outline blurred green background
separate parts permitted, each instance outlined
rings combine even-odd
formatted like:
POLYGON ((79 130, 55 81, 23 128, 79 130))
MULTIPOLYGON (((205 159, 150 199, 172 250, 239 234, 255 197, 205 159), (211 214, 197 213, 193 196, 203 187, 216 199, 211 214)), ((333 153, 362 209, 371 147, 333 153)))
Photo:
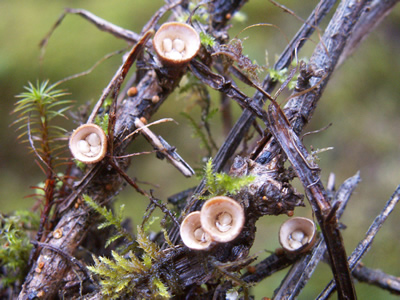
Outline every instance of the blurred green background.
MULTIPOLYGON (((305 139, 305 144, 317 148, 334 147, 334 150, 319 154, 324 183, 330 172, 336 173, 337 185, 360 170, 362 181, 352 198, 342 219, 347 228, 343 233, 348 253, 352 251, 400 182, 400 114, 400 6, 393 11, 366 40, 352 57, 336 71, 324 94, 307 131, 321 128, 332 122, 333 126, 327 130, 305 139)), ((125 47, 125 42, 99 30, 79 16, 72 15, 67 17, 51 38, 43 60, 39 61, 40 51, 38 45, 54 23, 65 7, 83 8, 117 25, 138 32, 164 1, 158 0, 149 1, 63 0, 54 1, 0 0, 0 35, 2 43, 0 50, 1 131, 0 164, 0 206, 2 212, 32 207, 34 199, 24 197, 32 192, 29 187, 42 181, 44 177, 35 163, 33 154, 17 141, 14 127, 9 127, 16 116, 10 114, 15 100, 14 96, 22 92, 28 81, 49 79, 54 82, 73 74, 87 70, 98 60, 106 54, 125 47)), ((257 27, 240 34, 240 38, 248 37, 244 43, 244 54, 264 65, 266 50, 271 65, 301 24, 296 18, 285 13, 267 1, 254 0, 244 6, 242 11, 247 17, 246 22, 234 22, 231 37, 251 23, 271 23, 279 26, 283 33, 271 27, 257 27)), ((154 127, 154 131, 178 148, 179 153, 194 167, 199 167, 204 151, 196 140, 191 140, 192 131, 187 122, 179 113, 178 107, 190 108, 195 102, 174 94, 153 118, 174 117, 180 125, 169 123, 154 127)), ((155 195, 164 200, 170 195, 197 184, 197 179, 185 179, 172 167, 150 155, 133 159, 129 174, 140 180, 157 184, 155 195)), ((400 276, 400 212, 398 206, 376 238, 372 249, 363 260, 368 267, 381 269, 396 276, 400 276)), ((62 87, 68 89, 77 106, 88 101, 96 101, 120 64, 122 56, 116 56, 102 64, 88 76, 66 82, 62 87)), ((279 226, 286 216, 276 217, 266 217, 260 221, 253 253, 258 253, 262 259, 279 246, 277 236, 279 226)), ((128 187, 119 196, 118 202, 127 204, 126 214, 132 218, 135 224, 140 223, 147 202, 128 187)), ((299 299, 313 299, 331 278, 329 267, 321 264, 299 299)), ((285 274, 281 272, 264 281, 253 289, 257 300, 265 296, 270 297, 285 274)), ((359 299, 395 299, 388 293, 364 284, 356 284, 359 299)), ((285 1, 280 2, 292 9, 302 18, 306 18, 318 1, 285 1)), ((214 136, 219 146, 223 140, 221 123, 216 116, 212 121, 214 136)), ((314 35, 311 42, 300 53, 299 57, 308 57, 319 37, 314 35)), ((149 145, 136 143, 128 150, 132 152, 150 149, 149 145)), ((308 206, 297 210, 296 214, 312 217, 308 206)), ((77 125, 70 121, 62 125, 71 130, 77 125)), ((199 116, 199 108, 194 108, 189 112, 195 116, 199 116)), ((245 92, 250 96, 254 93, 253 89, 245 88, 245 92)), ((233 103, 235 119, 240 112, 233 103)), ((214 94, 214 107, 218 106, 218 96, 214 94)))

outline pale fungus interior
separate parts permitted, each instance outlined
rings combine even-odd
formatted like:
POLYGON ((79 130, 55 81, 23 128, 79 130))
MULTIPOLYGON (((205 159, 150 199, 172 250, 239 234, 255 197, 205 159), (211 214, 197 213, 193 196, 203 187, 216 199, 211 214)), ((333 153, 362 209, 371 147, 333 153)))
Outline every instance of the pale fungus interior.
POLYGON ((231 214, 227 212, 223 212, 219 214, 216 219, 216 226, 220 232, 226 232, 231 229, 232 225, 233 219, 231 214))
POLYGON ((289 244, 291 248, 295 250, 300 248, 307 243, 309 239, 308 237, 303 231, 299 230, 294 230, 288 237, 288 244, 289 244))
POLYGON ((193 233, 196 240, 201 243, 205 243, 209 241, 210 238, 209 237, 207 233, 205 232, 204 231, 201 226, 197 228, 196 228, 193 233))
POLYGON ((98 134, 92 132, 82 139, 81 139, 77 142, 77 146, 80 153, 88 157, 94 157, 100 153, 101 149, 101 140, 98 134))
POLYGON ((176 38, 172 40, 168 37, 163 40, 162 44, 165 57, 169 58, 173 60, 181 60, 185 55, 185 45, 184 41, 178 38, 176 38))

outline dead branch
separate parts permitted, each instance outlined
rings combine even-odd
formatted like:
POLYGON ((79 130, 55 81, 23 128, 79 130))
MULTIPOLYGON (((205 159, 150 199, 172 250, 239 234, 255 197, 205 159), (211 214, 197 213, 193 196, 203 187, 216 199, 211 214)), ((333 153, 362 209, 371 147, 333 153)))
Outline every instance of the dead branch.
POLYGON ((399 0, 383 1, 375 0, 370 2, 369 8, 364 11, 361 16, 357 24, 352 32, 348 42, 347 42, 342 54, 339 59, 338 66, 348 58, 357 48, 362 42, 376 27, 392 10, 399 0))
MULTIPOLYGON (((390 214, 393 210, 395 206, 400 200, 400 186, 398 186, 396 190, 386 204, 384 208, 381 212, 375 219, 368 230, 364 239, 360 242, 356 248, 350 256, 348 260, 350 269, 353 270, 357 265, 361 259, 363 255, 367 253, 371 246, 374 238, 385 221, 390 214)), ((318 297, 318 299, 327 299, 336 288, 335 284, 332 280, 318 297)))
MULTIPOLYGON (((321 239, 314 248, 312 252, 300 258, 292 267, 285 277, 280 286, 274 295, 274 299, 295 299, 308 282, 318 264, 325 256, 327 249, 322 237, 321 239)), ((356 175, 346 180, 335 194, 334 198, 330 205, 335 206, 336 202, 339 206, 336 212, 336 216, 339 220, 351 196, 361 179, 358 172, 356 175)))
POLYGON ((400 296, 400 281, 399 277, 392 276, 387 274, 380 270, 373 269, 365 267, 362 263, 359 263, 352 271, 353 276, 359 281, 369 284, 375 285, 392 293, 400 296))
MULTIPOLYGON (((59 220, 53 231, 62 232, 61 237, 55 238, 51 232, 44 241, 50 247, 54 247, 67 254, 72 255, 83 240, 91 226, 96 221, 89 212, 88 207, 82 205, 75 209, 70 207, 81 193, 87 194, 97 202, 105 203, 114 197, 119 190, 123 181, 119 172, 109 166, 106 160, 97 164, 84 175, 77 168, 74 172, 83 178, 74 189, 61 205, 63 209, 59 210, 60 216, 59 220)), ((149 69, 143 73, 142 77, 138 79, 138 92, 135 96, 128 98, 121 103, 117 109, 113 144, 118 145, 114 150, 114 156, 123 155, 126 148, 133 139, 123 139, 136 129, 134 119, 143 117, 149 120, 168 96, 175 88, 184 72, 170 76, 167 70, 158 68, 150 56, 146 60, 151 64, 149 69), (150 100, 156 95, 160 98, 156 104, 150 100)), ((18 299, 27 299, 37 295, 42 295, 43 299, 51 299, 59 292, 63 283, 63 279, 70 267, 59 254, 47 249, 42 249, 25 280, 18 299), (39 273, 35 272, 36 265, 42 261, 46 261, 46 267, 39 273)), ((234 13, 240 6, 238 1, 233 4, 221 6, 215 13, 234 13)), ((120 170, 127 170, 130 161, 122 158, 119 162, 120 170)), ((97 24, 97 19, 85 14, 85 17, 89 16, 90 20, 97 24)), ((217 25, 222 29, 225 23, 221 20, 217 25)), ((119 28, 112 26, 112 31, 120 32, 119 28)), ((110 84, 114 86, 113 79, 110 84)), ((102 19, 99 24, 104 24, 102 19)))
MULTIPOLYGON (((90 116, 90 123, 94 120, 105 97, 113 92, 114 102, 110 110, 109 143, 111 150, 104 160, 89 168, 84 174, 75 166, 71 172, 78 179, 69 181, 65 188, 66 196, 58 207, 54 227, 43 242, 34 242, 38 251, 18 299, 52 299, 65 293, 65 277, 72 278, 81 286, 83 279, 75 272, 74 265, 82 269, 90 259, 77 259, 77 248, 87 239, 87 235, 98 220, 87 205, 75 205, 84 193, 99 203, 109 205, 122 188, 125 181, 173 220, 168 234, 175 247, 166 242, 162 246, 163 258, 152 265, 169 276, 180 296, 195 297, 202 284, 208 284, 209 290, 203 294, 210 298, 223 298, 232 283, 222 284, 217 280, 224 278, 235 283, 258 282, 275 272, 293 265, 274 298, 298 295, 327 249, 340 299, 356 299, 351 272, 370 245, 378 230, 399 199, 400 187, 373 225, 366 238, 354 252, 348 261, 337 221, 359 180, 358 174, 344 183, 331 202, 333 191, 326 191, 320 180, 319 170, 298 136, 309 121, 330 78, 345 50, 346 44, 357 45, 361 33, 350 34, 367 24, 374 24, 393 6, 376 5, 367 10, 370 1, 342 0, 311 58, 309 66, 302 65, 296 90, 283 110, 270 95, 277 83, 266 77, 260 88, 238 69, 228 68, 230 75, 224 74, 220 65, 213 72, 212 49, 206 50, 187 67, 177 69, 161 65, 148 41, 161 16, 170 10, 175 17, 190 13, 187 1, 170 1, 156 13, 144 27, 141 36, 114 25, 83 10, 67 9, 44 40, 44 46, 53 31, 68 13, 81 15, 99 28, 135 44, 127 61, 122 64, 90 116), (207 252, 194 251, 180 245, 179 222, 166 208, 126 174, 131 163, 125 151, 136 137, 134 133, 137 128, 147 128, 144 123, 149 120, 175 89, 185 72, 191 72, 205 85, 238 102, 245 109, 213 161, 215 171, 222 171, 256 118, 262 119, 266 127, 266 132, 249 157, 236 156, 230 168, 231 176, 255 175, 255 181, 233 196, 242 206, 246 214, 246 223, 240 235, 230 243, 216 245, 207 252), (298 193, 290 183, 296 174, 299 178, 324 235, 309 254, 294 257, 275 253, 255 266, 255 271, 244 275, 240 278, 233 273, 249 265, 254 258, 247 257, 255 238, 257 220, 264 215, 292 214, 295 207, 303 205, 304 196, 298 193), (134 60, 138 67, 135 77, 137 93, 117 102, 119 89, 134 60), (233 81, 235 76, 257 90, 253 97, 247 96, 233 81), (268 100, 273 101, 267 112, 263 108, 263 104, 268 100), (286 169, 284 163, 288 158, 293 168, 286 169), (370 11, 376 7, 380 10, 375 14, 370 11), (37 270, 44 263, 45 267, 37 270)), ((197 30, 211 34, 221 44, 226 43, 229 18, 245 4, 245 0, 230 1, 217 0, 203 3, 196 8, 209 3, 212 19, 206 25, 193 21, 193 25, 197 30)), ((304 24, 281 55, 274 67, 277 71, 288 67, 298 51, 315 30, 322 19, 337 1, 321 0, 304 24)), ((181 211, 183 215, 202 206, 199 196, 206 193, 203 180, 194 191, 191 190, 181 211)), ((149 131, 145 131, 159 151, 184 165, 173 148, 149 131)), ((100 246, 89 245, 87 251, 97 255, 104 244, 103 240, 100 246)), ((320 296, 324 300, 336 287, 332 282, 320 296)), ((100 290, 85 294, 86 299, 101 299, 100 290)), ((369 281, 374 281, 370 274, 369 281)))

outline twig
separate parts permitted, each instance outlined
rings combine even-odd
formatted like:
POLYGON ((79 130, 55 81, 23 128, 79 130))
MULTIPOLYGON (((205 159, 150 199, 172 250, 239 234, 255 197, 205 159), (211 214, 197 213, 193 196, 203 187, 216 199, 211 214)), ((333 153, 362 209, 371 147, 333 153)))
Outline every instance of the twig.
MULTIPOLYGON (((336 219, 329 203, 326 201, 324 188, 316 175, 310 173, 303 157, 308 157, 307 152, 298 139, 294 132, 299 133, 306 122, 309 120, 323 89, 329 80, 330 75, 333 71, 344 48, 347 36, 351 31, 368 1, 361 2, 349 1, 343 1, 339 7, 331 20, 321 41, 314 52, 310 61, 318 68, 324 69, 327 75, 317 88, 312 93, 308 93, 296 98, 291 99, 287 106, 292 108, 303 107, 301 108, 309 107, 309 115, 301 114, 294 120, 293 129, 289 128, 280 113, 272 106, 270 106, 271 119, 269 123, 271 124, 271 129, 275 137, 279 142, 303 184, 306 190, 307 195, 322 229, 331 259, 335 280, 339 286, 338 291, 338 295, 340 299, 355 298, 355 293, 349 268, 346 262, 346 256, 340 232, 337 226, 336 219)), ((315 85, 316 79, 311 79, 310 83, 315 85)))
POLYGON ((272 100, 272 105, 270 107, 268 121, 264 111, 260 109, 235 87, 226 82, 222 76, 213 73, 205 66, 198 62, 192 62, 192 72, 200 79, 207 84, 216 89, 222 91, 249 109, 256 115, 261 118, 279 143, 291 162, 306 191, 308 197, 322 229, 332 261, 333 271, 335 278, 341 287, 341 293, 340 298, 345 300, 348 296, 351 300, 355 298, 354 289, 347 262, 341 234, 338 228, 335 215, 336 211, 336 206, 331 207, 325 196, 326 193, 318 176, 311 172, 320 169, 310 164, 307 159, 309 156, 307 152, 297 136, 290 127, 290 123, 274 100, 268 94, 262 93, 268 98, 272 100))
MULTIPOLYGON (((282 53, 274 66, 274 69, 279 70, 289 66, 294 56, 295 51, 299 50, 304 44, 309 36, 314 32, 315 28, 322 20, 336 2, 336 0, 322 0, 316 7, 307 19, 307 23, 302 26, 282 53), (314 24, 314 26, 307 25, 309 24, 314 24)), ((240 143, 241 140, 250 127, 253 122, 255 117, 253 116, 252 112, 248 110, 244 110, 244 111, 228 135, 225 142, 220 148, 213 161, 215 165, 215 171, 220 172, 227 161, 232 155, 240 143)), ((269 93, 273 90, 276 84, 268 75, 262 83, 263 90, 269 93)), ((260 105, 262 104, 262 95, 258 90, 254 95, 253 100, 260 105)))
POLYGON ((352 272, 353 276, 359 281, 374 285, 378 287, 386 290, 394 294, 400 295, 400 278, 395 276, 389 275, 380 270, 372 269, 365 267, 362 263, 358 263, 352 272))
POLYGON ((73 189, 71 189, 70 193, 67 198, 65 198, 59 206, 57 212, 58 215, 62 215, 71 205, 82 192, 89 184, 93 178, 97 175, 101 168, 101 164, 97 164, 86 173, 85 173, 79 182, 75 185, 73 189))
POLYGON ((179 6, 182 2, 182 0, 177 0, 172 3, 168 4, 168 3, 160 8, 152 17, 143 28, 141 32, 145 32, 152 29, 155 29, 155 26, 164 14, 170 10, 171 10, 178 7, 180 8, 180 6, 179 6))
MULTIPOLYGON (((326 251, 326 246, 323 239, 321 239, 316 245, 311 253, 300 258, 292 267, 281 283, 280 287, 275 292, 274 299, 295 299, 308 282, 312 275, 318 264, 323 258, 326 251)), ((353 192, 360 181, 360 176, 358 172, 357 174, 347 180, 341 185, 334 198, 331 204, 339 203, 340 205, 336 213, 337 218, 340 218, 353 192)))
POLYGON ((125 48, 125 49, 118 50, 108 54, 103 57, 95 63, 92 67, 85 71, 81 72, 77 74, 72 75, 62 79, 56 82, 54 85, 57 85, 73 79, 75 79, 89 74, 95 69, 102 63, 106 60, 116 55, 123 53, 123 52, 128 49, 125 48))
POLYGON ((392 10, 399 0, 387 0, 383 1, 379 0, 373 0, 369 6, 369 9, 365 10, 357 23, 357 24, 352 32, 348 42, 339 60, 338 65, 341 65, 357 48, 368 35, 392 10))
POLYGON ((314 173, 312 169, 309 168, 307 160, 303 159, 308 156, 307 151, 301 143, 298 137, 292 130, 281 115, 280 111, 276 111, 274 106, 269 106, 270 120, 270 130, 282 148, 296 172, 306 192, 307 197, 315 214, 317 220, 320 225, 328 250, 331 260, 333 273, 336 281, 340 287, 339 299, 355 299, 355 293, 349 268, 347 262, 347 258, 341 234, 339 230, 336 217, 330 217, 337 212, 332 209, 336 206, 331 206, 326 197, 326 192, 319 178, 319 175, 314 173))
POLYGON ((166 205, 162 203, 159 199, 154 198, 154 197, 151 190, 151 195, 150 199, 151 203, 152 203, 157 207, 159 207, 162 212, 170 217, 170 218, 177 226, 181 226, 180 225, 173 213, 168 209, 166 205))
POLYGON ((323 80, 319 80, 315 74, 310 77, 310 85, 313 86, 319 81, 319 86, 310 93, 303 94, 299 96, 291 98, 285 107, 285 112, 289 115, 295 115, 295 119, 291 122, 294 130, 298 135, 304 126, 311 118, 317 103, 320 98, 325 87, 329 81, 331 75, 337 66, 340 57, 347 43, 350 38, 350 34, 354 28, 358 23, 360 16, 368 6, 369 0, 358 1, 346 0, 340 4, 335 14, 332 18, 320 42, 316 47, 312 56, 311 56, 309 65, 316 71, 311 72, 316 73, 320 76, 322 71, 325 74, 323 80), (298 111, 300 106, 302 110, 301 114, 298 111))
POLYGON ((357 172, 358 173, 348 179, 342 184, 338 190, 335 195, 335 198, 332 203, 333 205, 337 203, 341 204, 340 205, 337 211, 336 215, 338 219, 340 219, 344 212, 349 200, 355 189, 361 180, 360 174, 361 173, 357 172))
POLYGON ((136 33, 113 24, 93 14, 86 10, 82 9, 78 9, 66 8, 64 12, 53 26, 51 30, 41 42, 40 45, 41 47, 45 47, 51 35, 57 27, 61 24, 62 20, 66 17, 67 14, 76 14, 81 16, 93 24, 99 29, 106 32, 110 33, 116 37, 121 38, 129 42, 135 43, 140 40, 140 35, 136 34, 136 33))
MULTIPOLYGON (((293 58, 296 51, 302 47, 307 39, 314 32, 315 28, 335 4, 337 0, 321 0, 320 2, 307 19, 307 23, 302 26, 282 53, 274 66, 274 69, 279 70, 289 66, 293 58), (310 26, 306 24, 313 24, 316 26, 310 26)), ((215 172, 220 172, 228 160, 233 154, 239 145, 246 132, 248 131, 255 118, 251 110, 245 109, 242 114, 229 133, 225 141, 218 151, 213 160, 215 172)), ((273 90, 276 84, 268 75, 262 83, 263 90, 269 93, 273 90)), ((172 228, 170 234, 172 242, 176 242, 179 239, 178 228, 172 228)), ((253 97, 253 102, 261 106, 263 96, 258 90, 253 97)), ((197 187, 193 194, 199 194, 203 190, 205 181, 203 180, 197 187)), ((193 207, 197 206, 191 202, 195 199, 190 198, 187 203, 187 207, 193 207)), ((305 115, 310 114, 306 110, 305 115)), ((298 107, 302 107, 300 104, 298 107)))
POLYGON ((284 269, 293 264, 294 261, 286 255, 278 255, 275 253, 272 254, 254 266, 255 267, 255 271, 245 273, 242 278, 245 282, 252 283, 257 283, 277 272, 284 269))
MULTIPOLYGON (((396 190, 392 196, 386 204, 384 208, 381 212, 375 219, 368 230, 364 239, 360 242, 356 248, 350 256, 348 260, 350 269, 353 270, 359 262, 364 254, 369 250, 376 235, 389 215, 393 210, 395 206, 400 200, 400 186, 398 186, 396 190)), ((336 288, 334 281, 331 281, 325 289, 320 294, 317 299, 327 299, 330 295, 336 288)))
POLYGON ((131 50, 122 66, 118 70, 112 79, 109 84, 104 90, 100 98, 93 109, 91 114, 88 119, 87 123, 93 123, 98 111, 103 104, 104 101, 111 92, 114 91, 117 93, 127 74, 130 68, 138 56, 140 54, 149 38, 155 33, 151 30, 145 33, 138 42, 131 50))
POLYGON ((128 154, 124 155, 117 156, 113 156, 113 158, 118 159, 130 158, 131 157, 144 155, 157 153, 157 150, 152 150, 154 151, 146 151, 135 153, 128 154))
POLYGON ((121 168, 116 161, 110 160, 110 163, 114 169, 118 172, 125 181, 129 184, 139 193, 148 198, 150 198, 150 195, 145 191, 138 186, 134 180, 129 177, 129 175, 124 172, 121 168))
POLYGON ((193 169, 176 153, 175 148, 170 146, 166 141, 159 136, 156 136, 139 118, 135 118, 135 125, 146 138, 154 148, 158 150, 160 154, 164 157, 186 177, 190 177, 195 174, 193 169))
POLYGON ((55 252, 61 256, 68 261, 71 265, 75 265, 79 267, 80 270, 86 275, 86 279, 90 279, 91 278, 87 268, 77 259, 71 255, 70 255, 64 251, 49 244, 41 242, 33 241, 30 242, 36 246, 37 246, 49 249, 55 252))
MULTIPOLYGON (((58 224, 54 224, 56 229, 59 223, 66 224, 67 234, 61 239, 52 238, 49 234, 47 243, 58 247, 62 242, 62 249, 67 253, 73 253, 79 243, 85 236, 90 226, 95 220, 89 216, 87 207, 83 206, 79 206, 78 208, 70 209, 70 204, 83 192, 95 199, 107 199, 111 196, 115 196, 115 192, 119 190, 123 182, 121 175, 116 169, 109 166, 109 159, 95 165, 76 189, 70 191, 71 195, 66 195, 66 199, 63 213, 57 212, 59 219, 58 224), (80 217, 73 217, 78 213, 80 217)), ((116 119, 116 125, 114 129, 115 139, 108 142, 115 144, 122 140, 125 135, 135 129, 133 122, 134 117, 139 117, 144 116, 149 119, 177 85, 180 79, 169 80, 167 84, 162 85, 154 70, 148 69, 141 73, 138 79, 138 93, 136 99, 129 98, 121 103, 118 109, 116 119), (156 103, 146 100, 151 98, 156 93, 159 95, 160 101, 156 103)), ((46 298, 53 298, 59 291, 62 286, 62 277, 67 267, 57 255, 53 255, 47 252, 40 254, 37 260, 43 259, 46 254, 50 257, 49 268, 43 269, 40 274, 36 273, 34 269, 30 269, 20 292, 19 299, 26 299, 28 294, 38 290, 44 286, 46 289, 46 298)), ((116 149, 116 156, 123 154, 129 144, 128 140, 116 149)), ((118 161, 121 170, 125 170, 129 164, 129 160, 118 161)), ((72 171, 73 176, 80 176, 81 172, 76 166, 72 171)), ((115 81, 111 80, 109 87, 111 87, 115 81)), ((128 71, 127 67, 123 72, 128 71)), ((119 83, 123 82, 119 79, 119 83)))
POLYGON ((323 239, 319 239, 311 252, 303 256, 295 262, 282 281, 278 289, 274 293, 273 299, 296 299, 301 291, 305 286, 316 268, 318 264, 323 257, 326 249, 323 239))

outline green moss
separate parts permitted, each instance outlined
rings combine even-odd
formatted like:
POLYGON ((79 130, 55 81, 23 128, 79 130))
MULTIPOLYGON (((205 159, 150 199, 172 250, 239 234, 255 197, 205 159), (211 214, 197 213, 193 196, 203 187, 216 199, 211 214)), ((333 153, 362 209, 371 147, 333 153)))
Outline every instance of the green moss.
POLYGON ((216 44, 215 39, 214 37, 208 34, 201 32, 200 33, 200 40, 202 45, 206 47, 212 47, 216 44))
POLYGON ((39 223, 39 218, 37 214, 23 210, 21 211, 17 211, 13 214, 8 216, 0 214, 0 265, 5 271, 1 279, 1 283, 6 286, 13 284, 18 280, 23 280, 26 274, 28 263, 29 255, 32 248, 32 244, 30 244, 30 238, 29 231, 37 230, 39 223))
POLYGON ((168 290, 168 286, 163 283, 160 278, 157 270, 157 266, 153 267, 163 256, 158 246, 147 237, 146 232, 150 225, 158 219, 157 217, 147 218, 143 225, 137 227, 137 234, 136 241, 122 226, 124 205, 121 205, 120 209, 115 215, 108 209, 99 205, 88 196, 83 196, 85 202, 105 219, 98 227, 100 229, 111 226, 115 228, 116 232, 107 240, 106 247, 111 243, 121 237, 127 239, 134 248, 130 246, 120 250, 121 254, 116 251, 111 251, 112 258, 93 256, 94 265, 87 267, 91 272, 98 276, 102 294, 108 299, 114 299, 118 298, 122 295, 144 298, 151 296, 151 298, 170 298, 170 294, 168 290))
POLYGON ((108 131, 109 118, 109 114, 106 113, 102 116, 96 116, 94 123, 101 127, 103 131, 107 133, 108 131))
POLYGON ((251 175, 246 176, 238 177, 231 176, 225 173, 214 173, 212 162, 211 157, 206 164, 204 170, 204 177, 206 181, 206 187, 209 195, 200 198, 204 199, 208 199, 218 195, 235 194, 241 190, 244 187, 250 184, 256 177, 251 175))
POLYGON ((126 252, 132 249, 133 251, 135 248, 134 237, 128 232, 124 229, 122 225, 124 209, 125 205, 121 205, 119 209, 115 214, 110 210, 105 207, 100 206, 100 205, 91 199, 91 197, 87 195, 83 195, 84 201, 94 210, 102 216, 105 220, 98 225, 98 229, 103 229, 109 227, 114 227, 115 233, 109 237, 105 245, 107 247, 116 240, 120 238, 125 238, 132 246, 125 249, 126 252))

